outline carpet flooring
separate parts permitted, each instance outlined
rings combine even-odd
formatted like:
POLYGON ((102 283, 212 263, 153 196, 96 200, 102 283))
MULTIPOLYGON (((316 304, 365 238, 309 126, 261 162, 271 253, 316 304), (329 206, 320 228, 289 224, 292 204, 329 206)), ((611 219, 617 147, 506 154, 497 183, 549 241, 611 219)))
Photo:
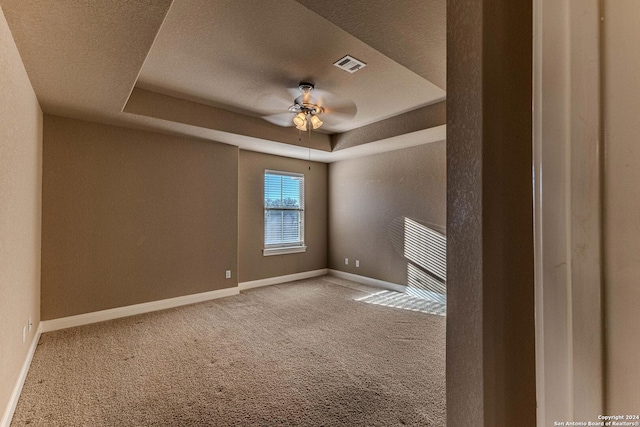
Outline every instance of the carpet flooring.
POLYGON ((244 291, 240 295, 187 306, 42 334, 11 425, 16 426, 413 426, 445 426, 445 317, 421 312, 356 301, 380 291, 330 276, 244 291))

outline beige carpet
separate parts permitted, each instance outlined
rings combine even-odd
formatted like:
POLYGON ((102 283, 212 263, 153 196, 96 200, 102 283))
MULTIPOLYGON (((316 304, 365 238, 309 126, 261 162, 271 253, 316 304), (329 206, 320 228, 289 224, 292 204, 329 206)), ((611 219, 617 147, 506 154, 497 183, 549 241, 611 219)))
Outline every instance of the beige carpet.
POLYGON ((49 333, 42 335, 11 426, 445 426, 445 317, 367 303, 356 299, 380 291, 328 276, 319 278, 245 291, 241 295, 184 307, 49 333))

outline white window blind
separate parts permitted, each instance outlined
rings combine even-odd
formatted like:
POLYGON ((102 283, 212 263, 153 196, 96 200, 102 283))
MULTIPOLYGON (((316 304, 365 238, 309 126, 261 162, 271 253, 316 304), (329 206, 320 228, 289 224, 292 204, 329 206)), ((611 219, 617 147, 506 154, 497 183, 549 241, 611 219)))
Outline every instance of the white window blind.
POLYGON ((265 248, 300 246, 304 245, 304 175, 284 172, 266 170, 264 178, 264 242, 265 248))

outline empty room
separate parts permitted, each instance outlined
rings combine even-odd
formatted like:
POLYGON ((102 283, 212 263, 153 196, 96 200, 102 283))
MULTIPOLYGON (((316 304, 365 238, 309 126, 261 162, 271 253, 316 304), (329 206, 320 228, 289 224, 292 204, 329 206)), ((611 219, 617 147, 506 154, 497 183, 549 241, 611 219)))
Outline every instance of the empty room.
POLYGON ((335 6, 291 1, 176 1, 34 2, 2 1, 3 121, 3 198, 8 201, 3 210, 3 266, 1 400, 6 424, 19 425, 445 425, 445 384, 446 283, 445 2, 413 2, 372 12, 364 2, 334 17, 335 6), (352 34, 347 28, 364 13, 371 24, 352 34), (408 43, 429 48, 417 57, 398 47, 408 43), (374 30, 382 21, 391 26, 386 34, 374 30), (425 27, 407 36, 403 27, 425 27))
POLYGON ((267 426, 461 426, 638 425, 640 264, 638 115, 640 111, 638 1, 475 0, 0 0, 0 426, 226 425, 267 426))

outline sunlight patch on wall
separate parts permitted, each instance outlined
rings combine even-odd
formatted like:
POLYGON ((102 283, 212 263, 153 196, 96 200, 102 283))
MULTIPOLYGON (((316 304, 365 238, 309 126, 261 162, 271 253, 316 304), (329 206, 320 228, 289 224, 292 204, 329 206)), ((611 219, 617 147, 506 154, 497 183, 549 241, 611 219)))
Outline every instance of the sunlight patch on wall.
POLYGON ((440 303, 446 307, 446 236, 435 231, 405 216, 404 221, 404 255, 407 260, 407 287, 405 292, 410 295, 440 303))
POLYGON ((432 300, 446 305, 446 285, 442 282, 434 278, 411 263, 407 263, 407 286, 406 293, 418 297, 432 300))
POLYGON ((410 261, 424 270, 429 272, 446 283, 446 236, 445 236, 405 216, 404 221, 404 256, 410 261))

